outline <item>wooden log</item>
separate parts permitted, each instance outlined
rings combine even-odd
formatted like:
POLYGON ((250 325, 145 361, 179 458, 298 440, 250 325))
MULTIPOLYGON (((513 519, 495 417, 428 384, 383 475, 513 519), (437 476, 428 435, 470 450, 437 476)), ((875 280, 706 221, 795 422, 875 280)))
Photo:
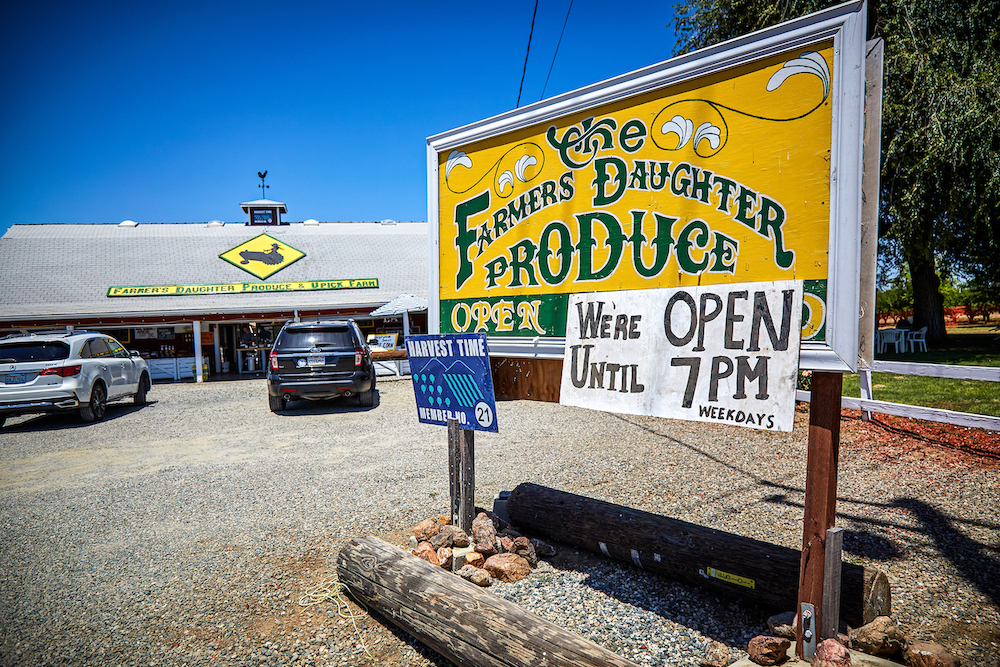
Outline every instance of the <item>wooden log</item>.
MULTIPOLYGON (((741 596, 780 611, 796 610, 801 553, 797 550, 598 500, 529 483, 522 483, 511 492, 505 507, 513 525, 520 529, 613 558, 671 578, 709 588, 723 594, 741 596)), ((848 624, 857 627, 880 615, 890 615, 891 601, 888 580, 883 572, 843 562, 840 615, 848 624)))
POLYGON ((583 666, 637 667, 633 663, 593 643, 563 629, 444 570, 374 537, 353 540, 342 549, 338 557, 338 578, 355 597, 459 667, 560 667, 583 666))

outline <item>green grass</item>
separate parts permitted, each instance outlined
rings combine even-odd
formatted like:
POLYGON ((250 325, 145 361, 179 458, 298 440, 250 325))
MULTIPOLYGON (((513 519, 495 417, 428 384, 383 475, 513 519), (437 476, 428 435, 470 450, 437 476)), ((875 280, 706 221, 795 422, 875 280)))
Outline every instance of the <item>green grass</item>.
MULTIPOLYGON (((872 373, 873 398, 877 400, 1000 417, 1000 383, 897 375, 890 373, 872 373)), ((944 345, 931 347, 925 352, 898 354, 891 352, 876 355, 876 360, 978 366, 1000 366, 1000 332, 992 330, 997 324, 968 326, 949 329, 948 341, 944 345)), ((860 397, 860 382, 858 374, 844 375, 843 396, 860 397)))

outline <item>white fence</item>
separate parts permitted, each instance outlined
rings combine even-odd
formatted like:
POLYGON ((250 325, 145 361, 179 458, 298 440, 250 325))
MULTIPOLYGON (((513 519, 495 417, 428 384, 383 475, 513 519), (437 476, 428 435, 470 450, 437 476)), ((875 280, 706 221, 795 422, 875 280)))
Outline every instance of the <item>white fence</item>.
MULTIPOLYGON (((874 412, 970 427, 1000 431, 1000 417, 981 415, 874 400, 872 396, 871 372, 884 372, 905 375, 1000 382, 1000 367, 961 366, 918 363, 875 361, 871 370, 861 370, 861 398, 841 397, 841 407, 865 412, 867 419, 874 412)), ((795 398, 800 401, 810 402, 810 391, 798 390, 795 398)))

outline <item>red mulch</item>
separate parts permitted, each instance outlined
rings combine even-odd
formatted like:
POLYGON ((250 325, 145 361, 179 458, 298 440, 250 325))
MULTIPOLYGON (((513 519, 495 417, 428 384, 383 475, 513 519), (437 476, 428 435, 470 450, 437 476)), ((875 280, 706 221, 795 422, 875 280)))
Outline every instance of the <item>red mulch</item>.
POLYGON ((875 461, 919 461, 952 467, 966 466, 1000 468, 1000 432, 964 427, 884 414, 874 414, 871 422, 862 421, 860 411, 844 409, 842 413, 841 430, 841 447, 853 450, 861 450, 875 461))

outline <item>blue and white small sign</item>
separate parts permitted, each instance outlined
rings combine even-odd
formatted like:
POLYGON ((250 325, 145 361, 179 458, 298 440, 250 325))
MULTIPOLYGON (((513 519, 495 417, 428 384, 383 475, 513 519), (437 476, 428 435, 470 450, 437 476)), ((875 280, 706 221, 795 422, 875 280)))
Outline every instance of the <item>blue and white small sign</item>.
POLYGON ((419 422, 446 426, 449 419, 457 419, 463 429, 498 432, 495 401, 486 337, 484 334, 410 335, 405 342, 414 389, 419 422))

